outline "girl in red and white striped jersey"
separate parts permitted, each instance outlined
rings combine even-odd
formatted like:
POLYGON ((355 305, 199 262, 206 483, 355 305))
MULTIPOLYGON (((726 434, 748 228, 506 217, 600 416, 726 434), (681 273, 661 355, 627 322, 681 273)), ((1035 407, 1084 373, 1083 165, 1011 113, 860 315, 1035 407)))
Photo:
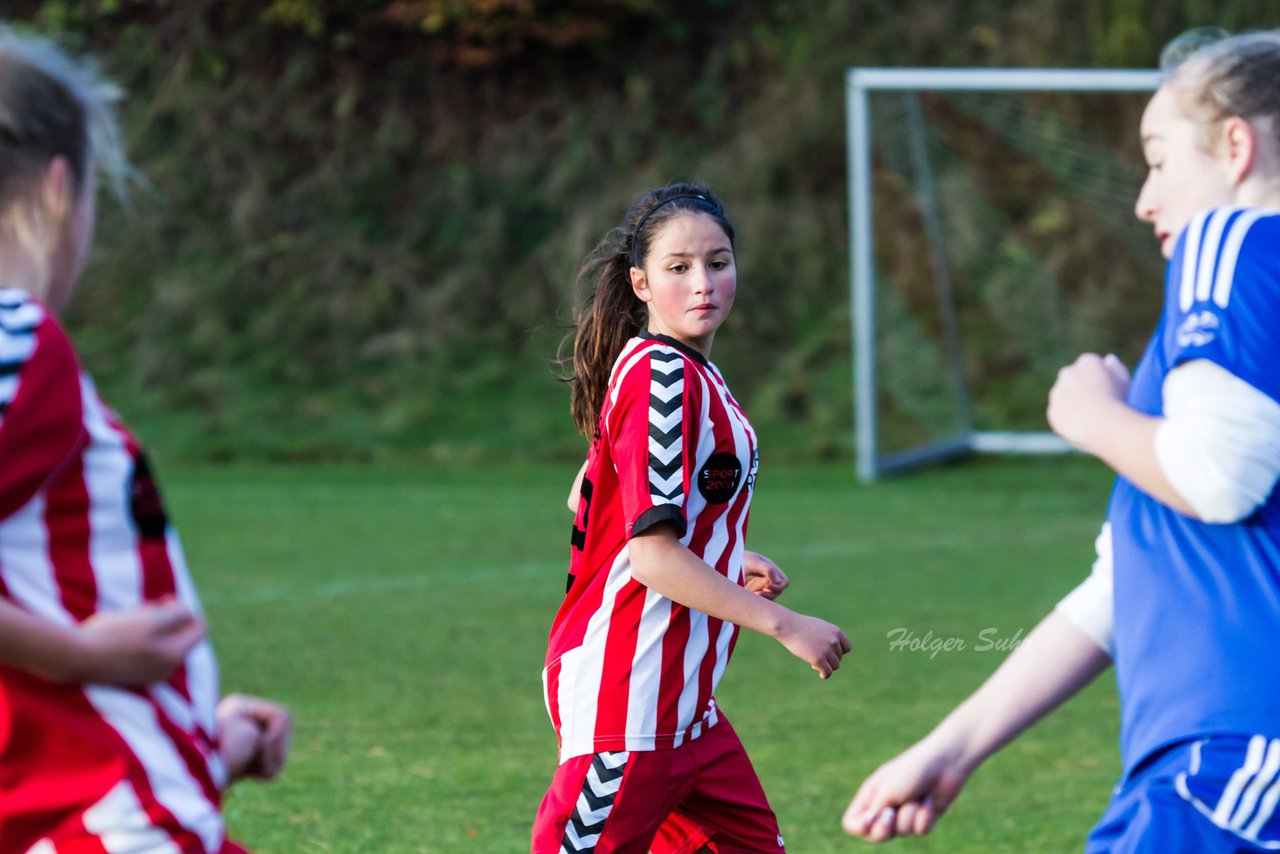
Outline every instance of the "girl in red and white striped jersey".
POLYGON ((584 264, 578 281, 591 289, 578 323, 574 349, 573 410, 576 423, 593 441, 580 480, 567 594, 552 626, 544 674, 547 706, 559 740, 560 765, 535 821, 533 852, 691 851, 708 842, 721 852, 781 852, 785 848, 774 816, 740 742, 713 696, 742 625, 770 636, 828 678, 850 646, 839 627, 777 605, 767 572, 757 572, 747 589, 745 534, 759 460, 756 433, 709 357, 714 337, 733 305, 737 283, 732 228, 719 201, 704 187, 680 183, 644 194, 584 264))
POLYGON ((198 599, 142 450, 113 412, 101 401, 55 317, 65 307, 87 255, 93 229, 95 172, 121 163, 111 108, 115 92, 91 70, 40 40, 0 29, 0 851, 229 854, 243 850, 225 839, 219 794, 230 781, 245 775, 273 776, 284 763, 291 723, 285 709, 269 701, 236 695, 219 701, 215 660, 203 633, 198 599))

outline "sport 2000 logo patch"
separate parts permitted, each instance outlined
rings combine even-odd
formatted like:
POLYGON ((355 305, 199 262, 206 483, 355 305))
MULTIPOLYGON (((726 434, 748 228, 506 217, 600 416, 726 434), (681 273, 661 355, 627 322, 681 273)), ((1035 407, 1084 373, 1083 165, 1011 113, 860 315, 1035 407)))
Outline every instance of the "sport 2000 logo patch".
POLYGON ((699 473, 697 483, 699 491, 709 504, 723 504, 731 500, 736 493, 741 481, 742 473, 742 464, 735 454, 727 452, 718 452, 709 458, 699 473))

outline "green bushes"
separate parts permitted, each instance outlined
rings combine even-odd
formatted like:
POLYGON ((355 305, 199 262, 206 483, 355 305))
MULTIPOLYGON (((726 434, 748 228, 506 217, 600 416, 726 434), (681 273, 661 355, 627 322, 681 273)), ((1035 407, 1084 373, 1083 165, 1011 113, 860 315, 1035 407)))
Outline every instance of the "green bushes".
MULTIPOLYGON (((1060 12, 1061 0, 966 3, 963 13, 933 2, 800 3, 543 0, 277 0, 273 2, 51 1, 11 3, 10 17, 94 51, 131 93, 124 115, 130 150, 142 178, 128 212, 104 204, 97 249, 70 319, 86 360, 114 404, 163 452, 200 457, 302 457, 577 455, 581 448, 567 416, 567 395, 549 365, 569 314, 570 286, 578 260, 643 187, 681 177, 701 177, 721 191, 738 226, 743 294, 727 331, 717 341, 717 356, 773 452, 809 456, 844 452, 850 423, 842 70, 849 65, 1150 65, 1164 40, 1207 16, 1192 4, 1086 2, 1082 14, 1060 12)), ((1263 3, 1218 3, 1214 23, 1266 25, 1263 3)))

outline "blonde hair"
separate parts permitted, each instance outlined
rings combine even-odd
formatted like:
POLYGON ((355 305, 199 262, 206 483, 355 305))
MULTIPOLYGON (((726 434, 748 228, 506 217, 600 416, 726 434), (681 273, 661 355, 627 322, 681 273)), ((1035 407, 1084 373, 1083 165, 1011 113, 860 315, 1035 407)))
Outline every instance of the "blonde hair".
POLYGON ((0 234, 15 240, 30 256, 39 269, 40 288, 47 285, 48 250, 56 236, 47 211, 30 201, 52 158, 62 156, 68 163, 71 182, 69 204, 73 208, 82 191, 100 172, 108 177, 117 196, 123 198, 129 167, 124 155, 115 108, 121 97, 121 89, 101 75, 96 64, 89 59, 74 60, 45 39, 0 27, 0 234))
POLYGON ((1232 35, 1219 28, 1202 28, 1184 33, 1166 46, 1161 55, 1161 67, 1166 85, 1174 86, 1185 99, 1189 112, 1205 121, 1207 136, 1225 119, 1235 116, 1259 123, 1262 129, 1269 131, 1274 142, 1280 143, 1280 31, 1255 31, 1232 35))

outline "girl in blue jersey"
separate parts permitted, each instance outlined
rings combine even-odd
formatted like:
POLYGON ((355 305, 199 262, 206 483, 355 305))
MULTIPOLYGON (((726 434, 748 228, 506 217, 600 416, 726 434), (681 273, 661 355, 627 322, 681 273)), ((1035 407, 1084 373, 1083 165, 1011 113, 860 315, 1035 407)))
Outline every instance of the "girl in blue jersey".
POLYGON ((1136 216, 1152 226, 1168 263, 1164 306, 1158 327, 1132 377, 1114 356, 1083 355, 1061 371, 1048 399, 1048 422, 1060 436, 1109 464, 1118 474, 1092 575, 1054 610, 988 680, 922 740, 875 771, 861 787, 843 817, 846 830, 874 841, 928 832, 981 762, 1114 663, 1122 704, 1122 777, 1106 813, 1089 837, 1086 852, 1250 852, 1280 849, 1280 492, 1274 487, 1280 474, 1280 31, 1205 39, 1201 32, 1174 42, 1161 59, 1166 75, 1142 116, 1141 140, 1150 171, 1136 204, 1136 216))

